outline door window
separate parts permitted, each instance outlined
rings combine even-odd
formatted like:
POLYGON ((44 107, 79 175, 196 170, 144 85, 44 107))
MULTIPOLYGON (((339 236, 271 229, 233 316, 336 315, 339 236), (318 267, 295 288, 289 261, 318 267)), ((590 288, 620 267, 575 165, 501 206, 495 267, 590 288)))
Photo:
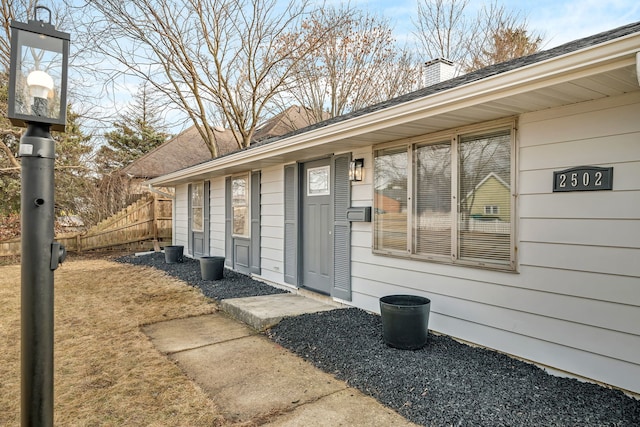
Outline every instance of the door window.
POLYGON ((330 195, 330 166, 321 166, 323 167, 309 168, 307 171, 307 195, 310 196, 330 195))

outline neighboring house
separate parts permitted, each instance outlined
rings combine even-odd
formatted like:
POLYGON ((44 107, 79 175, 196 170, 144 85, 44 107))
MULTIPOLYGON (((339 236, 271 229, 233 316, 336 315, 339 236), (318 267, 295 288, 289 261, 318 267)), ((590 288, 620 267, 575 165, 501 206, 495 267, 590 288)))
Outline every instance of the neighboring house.
POLYGON ((175 187, 174 244, 184 245, 188 255, 224 255, 228 266, 277 285, 310 290, 352 306, 379 313, 378 298, 391 294, 414 294, 431 298, 430 329, 527 360, 552 369, 640 393, 640 151, 640 85, 639 80, 640 22, 435 84, 423 89, 194 166, 151 179, 149 185, 175 187), (387 212, 388 200, 378 196, 375 183, 392 183, 406 199, 387 212), (372 207, 372 222, 348 221, 347 208, 372 207), (473 228, 473 218, 479 215, 495 216, 502 227, 489 230, 473 228), (350 160, 364 158, 364 181, 348 181, 350 160), (475 189, 479 210, 465 214, 465 204, 475 189))
MULTIPOLYGON (((140 182, 205 162, 211 159, 211 154, 204 140, 195 126, 191 127, 142 156, 121 170, 122 173, 140 182)), ((311 113, 306 109, 298 106, 294 106, 272 117, 257 128, 253 141, 257 142, 288 133, 313 123, 311 113)), ((214 133, 219 149, 219 155, 224 155, 239 149, 238 145, 231 130, 215 126, 214 133)))
POLYGON ((491 172, 471 190, 461 202, 461 207, 466 210, 471 218, 482 220, 497 220, 507 222, 511 222, 511 196, 510 185, 503 180, 495 172, 491 172))
MULTIPOLYGON (((138 196, 148 191, 153 191, 169 197, 174 197, 173 191, 169 188, 160 186, 155 188, 147 187, 145 181, 211 160, 211 154, 197 127, 193 126, 137 159, 129 165, 123 168, 120 172, 128 177, 130 191, 138 196)), ((201 256, 210 252, 209 240, 204 238, 205 234, 209 235, 209 182, 199 182, 190 186, 188 191, 189 207, 193 219, 189 224, 188 230, 192 255, 201 256)), ((313 117, 310 110, 297 106, 293 106, 267 120, 256 129, 253 140, 256 144, 274 137, 289 133, 313 123, 313 117)), ((220 156, 236 151, 240 148, 231 130, 220 127, 214 127, 214 136, 217 142, 220 156)))

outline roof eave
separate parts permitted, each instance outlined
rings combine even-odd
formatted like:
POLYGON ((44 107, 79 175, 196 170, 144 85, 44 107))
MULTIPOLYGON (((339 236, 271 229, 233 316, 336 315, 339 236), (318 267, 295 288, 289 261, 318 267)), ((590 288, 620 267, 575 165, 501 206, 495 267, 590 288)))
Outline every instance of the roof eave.
POLYGON ((637 53, 640 49, 640 33, 633 33, 628 35, 511 70, 428 95, 353 117, 265 144, 257 146, 194 166, 149 180, 147 184, 170 186, 213 175, 233 173, 265 159, 338 141, 420 119, 449 113, 469 107, 519 94, 527 93, 572 79, 585 77, 629 66, 635 66, 637 53))

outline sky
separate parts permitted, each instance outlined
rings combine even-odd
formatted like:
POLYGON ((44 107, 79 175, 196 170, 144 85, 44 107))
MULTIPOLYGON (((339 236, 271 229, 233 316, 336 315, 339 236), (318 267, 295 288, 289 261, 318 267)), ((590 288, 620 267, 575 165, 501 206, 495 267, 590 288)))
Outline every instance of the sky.
MULTIPOLYGON (((499 0, 508 10, 519 11, 526 17, 530 29, 542 34, 545 42, 542 48, 547 49, 578 39, 634 22, 640 21, 640 0, 499 0)), ((417 0, 351 0, 351 4, 365 10, 378 12, 389 19, 394 27, 394 32, 398 39, 409 37, 412 30, 412 17, 415 13, 417 0)), ((491 1, 470 0, 468 8, 473 9, 478 9, 491 1)), ((326 0, 332 2, 339 3, 339 0, 326 0)))
MULTIPOLYGON (((526 18, 530 30, 543 36, 542 50, 550 49, 561 44, 609 30, 627 24, 640 21, 640 0, 496 0, 509 11, 517 12, 526 18)), ((340 4, 348 1, 351 6, 379 14, 388 19, 393 29, 394 37, 402 44, 406 42, 407 46, 414 45, 415 37, 411 34, 414 30, 413 21, 417 7, 417 2, 427 0, 311 0, 316 4, 340 4)), ((120 111, 131 99, 131 94, 138 89, 140 83, 132 79, 125 79, 116 90, 112 99, 113 104, 106 102, 108 111, 120 111)), ((494 0, 469 0, 468 10, 475 12, 494 0)), ((275 0, 286 5, 289 0, 275 0)), ((171 131, 177 132, 179 127, 188 125, 184 123, 171 131)), ((434 58, 422 58, 426 61, 434 58)))

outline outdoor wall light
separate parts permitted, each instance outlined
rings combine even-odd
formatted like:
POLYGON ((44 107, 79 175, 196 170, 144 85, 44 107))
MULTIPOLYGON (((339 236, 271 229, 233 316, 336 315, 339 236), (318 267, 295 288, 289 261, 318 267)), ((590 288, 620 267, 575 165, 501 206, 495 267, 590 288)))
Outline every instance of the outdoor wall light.
POLYGON ((364 161, 363 157, 358 159, 355 159, 350 162, 349 173, 349 180, 358 182, 363 180, 364 176, 364 161))
POLYGON ((36 6, 35 11, 44 10, 49 13, 49 21, 31 20, 27 23, 11 21, 11 63, 9 81, 8 108, 8 117, 14 126, 26 127, 28 123, 48 123, 54 131, 64 131, 66 123, 66 109, 67 73, 70 37, 68 33, 57 31, 51 23, 51 10, 42 6, 36 6))

